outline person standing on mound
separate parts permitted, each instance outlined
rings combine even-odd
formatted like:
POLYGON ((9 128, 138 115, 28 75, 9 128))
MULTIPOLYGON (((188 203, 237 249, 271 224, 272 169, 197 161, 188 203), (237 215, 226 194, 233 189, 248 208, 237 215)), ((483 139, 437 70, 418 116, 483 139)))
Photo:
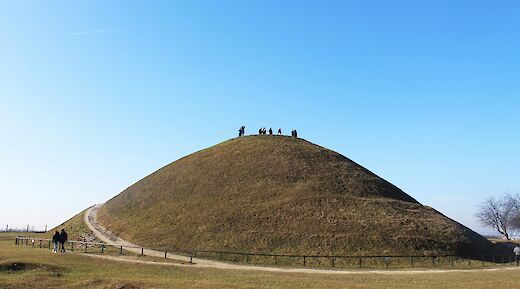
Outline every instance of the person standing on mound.
POLYGON ((52 239, 53 247, 53 253, 57 253, 57 250, 58 244, 60 240, 60 235, 58 231, 55 231, 55 232, 52 239))
POLYGON ((239 130, 239 137, 242 136, 244 136, 245 132, 245 126, 241 126, 239 130))
POLYGON ((65 252, 65 248, 64 245, 67 240, 68 240, 68 236, 64 229, 62 228, 60 235, 59 242, 60 240, 60 252, 65 252))

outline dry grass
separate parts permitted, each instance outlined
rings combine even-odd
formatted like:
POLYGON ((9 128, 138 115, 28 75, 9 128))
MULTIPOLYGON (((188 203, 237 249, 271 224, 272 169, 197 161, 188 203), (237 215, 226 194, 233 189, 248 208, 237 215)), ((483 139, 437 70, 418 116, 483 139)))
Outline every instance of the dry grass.
POLYGON ((131 264, 96 259, 76 254, 51 254, 46 250, 14 246, 13 235, 0 234, 0 264, 26 263, 25 270, 0 272, 0 288, 165 288, 282 288, 286 289, 297 288, 357 288, 390 289, 394 288, 411 289, 440 288, 445 289, 454 288, 461 289, 516 288, 520 281, 518 270, 498 271, 459 272, 436 274, 394 275, 366 274, 340 276, 336 275, 290 274, 204 269, 182 268, 168 266, 131 264))
POLYGON ((45 238, 52 238, 55 231, 61 231, 61 229, 65 229, 68 235, 69 240, 89 242, 100 242, 93 233, 87 226, 84 222, 83 218, 86 210, 84 210, 63 223, 50 230, 45 234, 45 238))
POLYGON ((168 165, 133 185, 104 205, 99 212, 99 222, 123 238, 140 245, 167 250, 183 250, 198 249, 312 255, 359 255, 458 254, 463 255, 506 254, 483 237, 428 207, 423 206, 404 192, 342 155, 300 139, 274 136, 250 136, 230 140, 190 155, 168 165))

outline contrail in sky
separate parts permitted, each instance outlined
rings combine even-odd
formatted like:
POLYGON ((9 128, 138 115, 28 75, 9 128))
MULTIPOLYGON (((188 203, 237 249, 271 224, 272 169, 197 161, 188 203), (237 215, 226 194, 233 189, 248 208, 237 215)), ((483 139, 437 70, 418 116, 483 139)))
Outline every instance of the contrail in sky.
POLYGON ((84 31, 68 33, 69 36, 78 36, 90 34, 106 33, 111 32, 115 32, 128 30, 130 28, 115 28, 113 29, 106 29, 98 30, 84 31))

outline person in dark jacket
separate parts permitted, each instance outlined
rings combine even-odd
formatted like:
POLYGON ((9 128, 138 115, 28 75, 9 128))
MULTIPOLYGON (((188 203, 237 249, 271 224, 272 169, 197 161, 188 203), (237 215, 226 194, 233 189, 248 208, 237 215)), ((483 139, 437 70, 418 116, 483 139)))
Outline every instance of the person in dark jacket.
POLYGON ((273 135, 273 131, 271 127, 269 130, 269 135, 273 135))
POLYGON ((68 236, 65 230, 62 228, 59 239, 60 243, 60 252, 65 252, 65 248, 64 245, 67 240, 68 240, 68 236))
POLYGON ((239 137, 242 136, 244 136, 245 132, 245 126, 241 126, 239 130, 239 137))
POLYGON ((60 241, 60 235, 58 231, 55 231, 55 232, 52 238, 53 248, 53 253, 57 253, 57 250, 58 244, 60 241))

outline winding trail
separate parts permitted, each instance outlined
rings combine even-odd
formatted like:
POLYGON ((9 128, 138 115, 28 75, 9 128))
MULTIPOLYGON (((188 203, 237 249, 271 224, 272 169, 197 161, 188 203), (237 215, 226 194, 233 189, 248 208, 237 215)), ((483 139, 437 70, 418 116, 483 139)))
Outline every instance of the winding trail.
MULTIPOLYGON (((234 270, 256 271, 290 273, 334 274, 381 274, 390 275, 413 274, 448 273, 479 273, 483 271, 488 272, 510 270, 519 270, 519 267, 472 269, 465 270, 463 269, 435 269, 413 270, 348 270, 327 270, 323 269, 291 268, 267 267, 260 266, 231 264, 215 261, 197 258, 193 258, 190 264, 189 257, 172 254, 168 254, 166 258, 186 262, 181 264, 175 263, 148 261, 131 259, 112 256, 84 254, 87 256, 122 262, 159 265, 180 267, 199 268, 208 268, 234 270)), ((84 217, 84 222, 99 240, 108 244, 116 246, 128 246, 122 248, 128 251, 139 254, 141 253, 141 247, 122 239, 111 232, 98 223, 96 217, 97 210, 101 207, 102 204, 96 204, 86 210, 84 217)), ((150 256, 164 258, 164 252, 150 249, 144 249, 144 254, 150 256)))

